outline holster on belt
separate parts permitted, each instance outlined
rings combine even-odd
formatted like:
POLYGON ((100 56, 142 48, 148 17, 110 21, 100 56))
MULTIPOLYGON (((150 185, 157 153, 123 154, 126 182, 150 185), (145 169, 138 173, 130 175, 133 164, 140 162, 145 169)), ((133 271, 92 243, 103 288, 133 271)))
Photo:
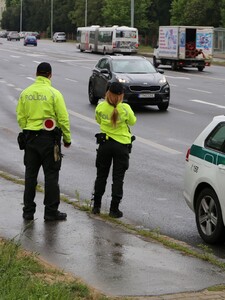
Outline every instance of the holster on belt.
POLYGON ((59 145, 56 143, 55 142, 54 149, 54 160, 55 162, 60 161, 61 157, 60 148, 59 150, 59 145))
POLYGON ((97 133, 96 135, 95 133, 96 140, 96 144, 102 144, 106 142, 106 133, 97 133))

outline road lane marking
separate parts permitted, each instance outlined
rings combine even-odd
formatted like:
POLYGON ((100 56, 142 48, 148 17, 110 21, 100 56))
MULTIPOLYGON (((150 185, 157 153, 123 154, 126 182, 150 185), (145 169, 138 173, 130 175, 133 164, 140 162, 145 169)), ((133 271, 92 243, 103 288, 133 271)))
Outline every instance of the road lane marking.
POLYGON ((17 105, 18 102, 16 98, 12 96, 8 95, 8 99, 13 103, 17 105))
MULTIPOLYGON (((150 146, 156 149, 158 149, 170 154, 182 154, 182 152, 180 152, 171 148, 165 146, 152 141, 138 136, 136 136, 136 140, 142 143, 143 144, 150 146)), ((88 117, 78 113, 69 109, 68 110, 69 114, 76 117, 88 122, 97 126, 99 126, 94 119, 88 117)))
POLYGON ((94 119, 88 117, 78 113, 69 109, 68 110, 69 114, 70 114, 83 120, 93 124, 98 125, 94 119))
POLYGON ((203 75, 191 74, 192 77, 200 77, 206 79, 210 79, 218 81, 225 81, 225 78, 221 77, 212 77, 207 75, 203 75))
POLYGON ((179 77, 173 76, 165 75, 167 78, 180 79, 190 80, 190 78, 188 77, 179 77))
POLYGON ((83 60, 79 59, 64 59, 66 60, 61 59, 63 60, 58 60, 58 62, 94 62, 98 60, 88 59, 83 60))
POLYGON ((208 91, 196 89, 192 88, 188 88, 189 90, 196 91, 204 93, 212 94, 213 93, 208 91))
POLYGON ((34 57, 46 56, 43 54, 37 54, 27 53, 27 56, 34 57))
POLYGON ((78 81, 73 79, 67 78, 65 78, 65 80, 77 83, 78 81))
POLYGON ((171 148, 165 146, 146 139, 138 136, 136 136, 136 140, 137 140, 142 143, 146 145, 148 145, 154 148, 161 150, 170 154, 180 154, 182 153, 178 151, 171 148))
POLYGON ((28 79, 32 81, 35 81, 35 78, 29 77, 25 77, 28 79))
POLYGON ((171 109, 185 113, 194 115, 195 113, 188 111, 176 108, 169 106, 169 109, 171 109))
POLYGON ((201 100, 195 99, 191 99, 193 100, 188 100, 190 101, 203 104, 217 107, 218 108, 225 108, 225 106, 216 104, 215 103, 207 102, 201 100))

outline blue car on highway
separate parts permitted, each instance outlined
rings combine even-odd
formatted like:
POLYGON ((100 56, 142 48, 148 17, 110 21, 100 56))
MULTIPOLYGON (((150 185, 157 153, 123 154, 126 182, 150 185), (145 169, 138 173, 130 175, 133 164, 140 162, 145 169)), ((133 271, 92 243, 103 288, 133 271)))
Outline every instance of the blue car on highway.
POLYGON ((37 38, 35 36, 31 36, 27 35, 24 39, 24 46, 30 45, 37 46, 37 38))

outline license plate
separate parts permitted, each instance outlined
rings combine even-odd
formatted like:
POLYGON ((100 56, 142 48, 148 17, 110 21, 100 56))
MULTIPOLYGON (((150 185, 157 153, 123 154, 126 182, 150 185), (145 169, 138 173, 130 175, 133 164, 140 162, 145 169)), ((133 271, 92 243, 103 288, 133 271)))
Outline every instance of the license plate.
POLYGON ((156 96, 154 94, 150 93, 141 93, 143 94, 139 94, 139 98, 153 98, 156 96))

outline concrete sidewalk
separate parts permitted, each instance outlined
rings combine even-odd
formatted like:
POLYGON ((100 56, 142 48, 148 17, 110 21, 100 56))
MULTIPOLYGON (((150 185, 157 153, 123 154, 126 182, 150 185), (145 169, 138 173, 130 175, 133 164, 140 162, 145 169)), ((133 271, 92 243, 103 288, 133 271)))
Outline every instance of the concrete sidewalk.
POLYGON ((146 241, 137 236, 124 231, 120 227, 105 221, 98 217, 94 217, 88 213, 76 209, 70 204, 61 201, 60 209, 68 214, 68 220, 63 222, 44 222, 43 215, 43 193, 37 193, 36 197, 37 209, 34 222, 29 224, 22 219, 22 210, 23 186, 2 178, 0 171, 0 184, 1 188, 0 199, 1 203, 0 220, 0 236, 9 239, 15 238, 20 240, 22 246, 29 251, 36 252, 47 261, 79 278, 84 282, 109 296, 128 296, 137 299, 174 300, 183 299, 187 300, 214 299, 225 299, 225 291, 213 292, 205 291, 207 287, 225 283, 225 273, 218 268, 202 260, 184 255, 176 251, 166 248, 159 243, 146 241))

